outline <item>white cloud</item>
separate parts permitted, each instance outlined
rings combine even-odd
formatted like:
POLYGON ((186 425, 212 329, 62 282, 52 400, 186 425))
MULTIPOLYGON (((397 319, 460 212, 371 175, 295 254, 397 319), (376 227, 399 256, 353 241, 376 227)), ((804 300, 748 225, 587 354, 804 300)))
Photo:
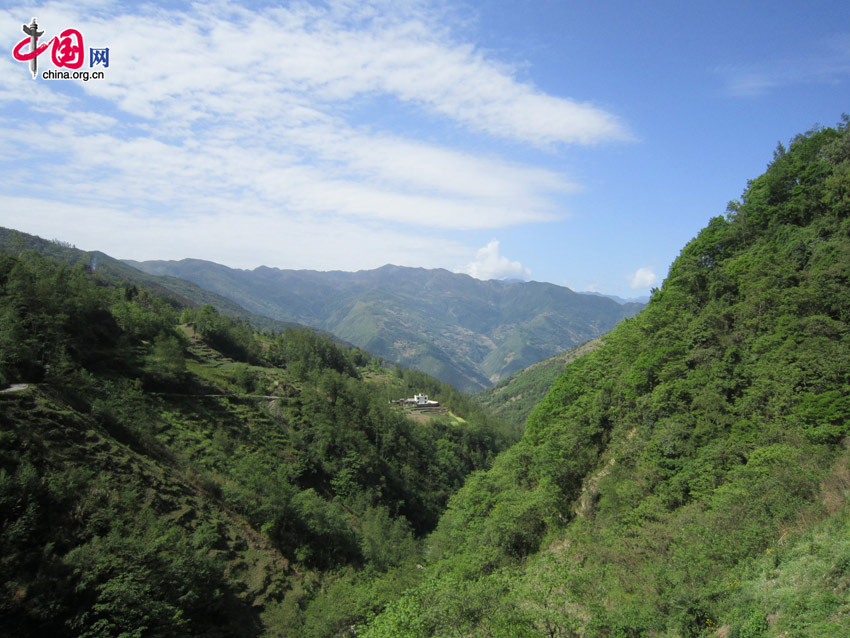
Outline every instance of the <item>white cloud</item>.
MULTIPOLYGON (((258 16, 226 1, 193 13, 149 9, 142 15, 88 18, 73 13, 75 7, 57 2, 40 11, 39 21, 47 31, 73 23, 92 44, 110 45, 111 64, 105 80, 76 85, 31 80, 21 65, 6 61, 6 100, 16 99, 22 89, 30 102, 52 107, 50 113, 29 119, 26 135, 7 129, 18 149, 46 152, 54 199, 81 197, 107 205, 152 200, 180 214, 210 205, 212 211, 230 209, 233 196, 256 199, 280 212, 329 213, 437 228, 496 228, 563 217, 553 196, 576 189, 565 177, 545 169, 518 165, 494 156, 479 156, 440 145, 354 127, 345 119, 347 106, 338 102, 364 94, 386 94, 448 116, 462 126, 535 144, 574 141, 586 143, 623 135, 606 113, 546 95, 517 81, 469 47, 453 43, 410 10, 377 19, 356 15, 342 2, 325 10, 299 5, 262 14, 266 46, 245 46, 245 32, 256 27, 258 16), (131 114, 134 118, 98 115, 96 110, 131 114), (80 99, 79 91, 92 95, 99 103, 80 99), (93 183, 85 176, 101 174, 93 183)), ((0 12, 0 22, 14 25, 23 9, 0 12)))
POLYGON ((780 83, 776 77, 772 77, 768 74, 755 72, 738 72, 729 75, 726 79, 726 84, 725 89, 727 93, 735 97, 754 97, 762 95, 777 87, 780 83))
POLYGON ((530 277, 531 271, 520 263, 509 259, 499 254, 499 241, 493 240, 484 247, 478 250, 475 261, 469 263, 463 271, 475 278, 483 280, 519 279, 526 280, 530 277))
POLYGON ((793 58, 776 59, 758 64, 743 64, 719 66, 714 71, 723 80, 725 92, 736 97, 752 97, 759 96, 781 87, 846 82, 850 76, 850 33, 845 32, 825 37, 813 44, 813 50, 801 53, 793 58))
MULTIPOLYGON (((579 188, 561 173, 487 152, 457 149, 452 135, 426 133, 416 140, 412 134, 366 126, 353 113, 374 99, 427 128, 436 120, 444 130, 464 129, 492 149, 500 138, 533 147, 629 139, 629 133, 615 116, 584 102, 546 94, 467 43, 452 39, 436 10, 421 2, 352 2, 332 0, 325 8, 304 3, 252 11, 227 0, 180 9, 150 5, 112 5, 96 0, 84 4, 58 0, 43 6, 0 9, 0 33, 10 43, 22 37, 20 25, 36 14, 47 38, 70 25, 84 33, 86 47, 110 47, 110 66, 103 81, 72 82, 33 80, 24 64, 0 57, 0 196, 10 203, 25 193, 33 195, 26 210, 39 210, 37 217, 22 219, 20 212, 0 207, 0 224, 70 241, 82 236, 88 246, 139 258, 138 250, 170 252, 170 257, 231 255, 235 265, 265 254, 269 265, 324 262, 344 269, 392 262, 413 265, 459 263, 470 250, 444 231, 501 228, 564 218, 562 196, 579 188), (145 237, 135 247, 114 233, 145 237), (375 252, 363 258, 347 245, 375 252), (57 210, 74 211, 72 225, 57 210), (274 237, 286 249, 273 252, 274 237)), ((497 255, 488 268, 521 277, 527 270, 497 255)), ((49 55, 38 66, 50 68, 49 55)))
POLYGON ((644 289, 654 286, 659 283, 659 278, 651 268, 647 267, 640 268, 634 273, 627 277, 629 281, 631 289, 644 289))
POLYGON ((101 250, 114 257, 138 260, 200 258, 240 268, 253 268, 262 265, 323 270, 346 270, 373 269, 389 263, 414 267, 436 268, 462 260, 470 249, 457 241, 438 239, 427 233, 409 233, 378 226, 366 227, 340 219, 329 224, 326 220, 312 216, 289 219, 248 207, 238 210, 236 217, 221 214, 173 216, 164 214, 152 216, 146 208, 112 209, 48 201, 26 197, 5 197, 0 194, 0 225, 45 238, 67 241, 84 250, 101 250), (104 244, 104 237, 110 237, 108 249, 104 244))
MULTIPOLYGON (((432 17, 428 22, 421 3, 372 3, 372 13, 343 2, 332 2, 327 10, 302 4, 254 13, 228 1, 196 7, 193 12, 148 8, 144 14, 93 17, 99 13, 76 15, 74 3, 56 2, 41 10, 40 23, 49 31, 72 21, 93 45, 109 44, 112 62, 107 81, 89 82, 83 87, 88 93, 112 100, 124 110, 146 118, 229 116, 237 120, 259 116, 292 118, 294 112, 309 113, 315 108, 366 95, 384 94, 448 118, 465 127, 527 144, 580 143, 630 139, 630 134, 616 116, 590 104, 546 94, 530 84, 515 80, 510 69, 486 58, 471 45, 453 41, 432 17), (247 44, 246 36, 259 28, 263 31, 260 46, 247 44)), ((0 12, 3 25, 13 25, 35 9, 21 8, 0 12)))

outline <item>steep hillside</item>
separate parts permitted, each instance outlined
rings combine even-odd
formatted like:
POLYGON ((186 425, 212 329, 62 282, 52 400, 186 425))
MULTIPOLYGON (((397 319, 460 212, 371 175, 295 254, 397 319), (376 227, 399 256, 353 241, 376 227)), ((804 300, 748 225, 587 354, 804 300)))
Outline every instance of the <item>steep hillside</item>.
POLYGON ((489 466, 492 458, 509 444, 499 424, 450 387, 413 370, 388 370, 361 350, 344 348, 311 331, 289 329, 274 337, 259 335, 246 323, 218 314, 211 306, 182 308, 135 285, 109 286, 84 264, 70 267, 27 250, 17 254, 0 254, 0 543, 0 636, 330 636, 362 620, 417 580, 423 549, 420 539, 434 527, 448 499, 469 473, 489 466), (416 419, 387 401, 409 396, 422 390, 441 402, 442 411, 416 415, 416 419))
POLYGON ((475 400, 490 413, 509 423, 521 433, 528 417, 536 405, 543 400, 555 381, 563 372, 566 366, 577 358, 597 348, 601 343, 601 339, 597 338, 563 353, 552 356, 512 375, 493 386, 474 395, 475 400))
POLYGON ((741 201, 729 204, 727 217, 717 217, 684 249, 646 309, 605 336, 601 347, 573 362, 529 417, 523 440, 499 457, 490 471, 474 475, 454 498, 429 542, 432 549, 422 582, 357 633, 370 638, 405 636, 737 636, 850 636, 850 450, 850 139, 846 119, 838 128, 811 131, 779 149, 765 174, 751 182, 741 201))
POLYGON ((484 281, 446 271, 387 266, 372 271, 346 272, 289 271, 263 267, 251 271, 237 270, 197 259, 177 262, 128 262, 149 273, 181 277, 227 297, 254 312, 285 321, 293 321, 323 329, 374 354, 423 371, 466 391, 477 391, 547 357, 573 347, 608 331, 622 319, 638 312, 642 305, 633 303, 621 305, 605 297, 578 294, 566 288, 545 283, 484 281))
POLYGON ((303 324, 280 321, 250 312, 232 300, 177 277, 152 275, 132 267, 99 251, 83 251, 59 240, 47 240, 11 229, 0 227, 0 252, 18 254, 25 250, 33 250, 70 266, 81 265, 96 271, 99 279, 112 284, 137 285, 169 299, 174 306, 196 306, 211 305, 220 313, 245 320, 257 328, 280 332, 288 327, 303 328, 303 324))

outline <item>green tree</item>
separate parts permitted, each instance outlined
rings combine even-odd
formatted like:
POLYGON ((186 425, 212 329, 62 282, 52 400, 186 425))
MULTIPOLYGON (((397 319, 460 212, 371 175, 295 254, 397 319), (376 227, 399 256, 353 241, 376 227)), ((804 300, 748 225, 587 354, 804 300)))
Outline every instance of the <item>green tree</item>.
POLYGON ((186 377, 186 361, 182 345, 176 336, 168 334, 160 333, 155 339, 152 345, 151 352, 147 360, 147 369, 158 381, 168 383, 181 383, 186 377))

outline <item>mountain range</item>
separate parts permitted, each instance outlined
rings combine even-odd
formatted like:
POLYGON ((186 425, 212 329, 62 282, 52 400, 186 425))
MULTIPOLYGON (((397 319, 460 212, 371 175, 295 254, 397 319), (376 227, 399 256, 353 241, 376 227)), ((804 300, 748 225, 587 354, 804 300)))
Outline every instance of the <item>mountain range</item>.
POLYGON ((779 148, 767 170, 685 247, 644 310, 566 357, 549 360, 479 396, 511 420, 528 412, 522 435, 454 388, 416 371, 389 367, 358 348, 342 347, 311 330, 251 331, 245 321, 141 287, 140 276, 158 287, 181 286, 193 298, 202 290, 181 279, 149 274, 58 243, 0 231, 0 563, 0 636, 94 636, 361 638, 475 636, 619 638, 656 637, 718 638, 847 637, 850 628, 850 116, 835 129, 814 129, 779 148), (386 401, 424 391, 442 404, 425 412, 386 401), (543 401, 525 401, 548 385, 543 401))
POLYGON ((322 594, 346 573, 399 574, 397 584, 362 599, 377 611, 411 583, 423 558, 418 538, 433 530, 446 503, 470 472, 488 468, 494 456, 515 440, 468 397, 420 372, 384 366, 358 349, 341 346, 311 329, 255 332, 242 320, 217 313, 210 305, 188 307, 130 281, 115 281, 108 259, 67 265, 68 256, 89 257, 67 246, 17 237, 15 243, 37 245, 57 255, 0 247, 0 579, 0 638, 30 636, 69 638, 123 636, 231 638, 334 636, 363 614, 343 608, 327 615, 335 597, 322 594), (405 397, 424 391, 441 405, 423 410, 389 404, 387 397, 405 397))
POLYGON ((151 275, 179 277, 236 302, 250 312, 288 322, 294 322, 325 330, 348 342, 395 363, 419 369, 466 392, 477 392, 528 366, 606 333, 622 319, 636 314, 644 304, 622 303, 601 296, 577 293, 565 287, 539 282, 483 281, 441 269, 434 270, 387 265, 378 269, 354 272, 294 270, 260 267, 253 270, 241 270, 202 260, 186 259, 179 261, 124 262, 151 275))
POLYGON ((847 637, 850 631, 850 265, 850 116, 835 129, 815 129, 778 148, 766 172, 686 245, 642 313, 615 326, 596 348, 568 364, 527 418, 522 440, 497 457, 489 471, 472 475, 451 500, 428 544, 429 555, 420 584, 358 628, 360 638, 435 637, 442 636, 772 638, 796 636, 847 637))
POLYGON ((287 328, 305 328, 299 324, 278 321, 248 311, 233 301, 190 282, 176 277, 151 275, 130 266, 100 251, 85 251, 61 240, 49 240, 12 229, 0 227, 0 253, 18 254, 24 251, 33 251, 73 267, 79 265, 97 272, 98 277, 113 284, 126 284, 146 289, 165 298, 174 306, 198 306, 211 305, 221 314, 245 320, 258 329, 278 332, 282 332, 287 328))
POLYGON ((594 293, 576 293, 567 288, 540 282, 481 280, 443 270, 386 266, 372 271, 346 272, 299 271, 260 267, 252 271, 240 270, 201 260, 135 262, 118 260, 100 251, 83 251, 61 240, 48 240, 7 228, 0 228, 0 249, 15 253, 30 249, 73 266, 83 264, 110 281, 128 283, 163 295, 179 305, 212 306, 220 313, 246 320, 258 329, 279 332, 289 327, 310 327, 330 335, 339 343, 357 346, 391 362, 420 370, 467 392, 478 392, 537 362, 569 350, 610 330, 621 319, 635 315, 643 306, 639 303, 616 300, 594 293))

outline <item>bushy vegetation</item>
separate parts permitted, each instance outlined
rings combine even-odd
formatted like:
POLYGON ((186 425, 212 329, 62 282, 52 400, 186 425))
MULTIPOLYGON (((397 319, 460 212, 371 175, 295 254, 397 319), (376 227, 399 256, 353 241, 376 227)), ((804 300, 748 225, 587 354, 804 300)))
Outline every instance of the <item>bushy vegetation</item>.
POLYGON ((542 401, 555 381, 563 372, 565 367, 577 358, 598 347, 601 340, 597 338, 570 350, 548 358, 512 375, 493 386, 474 395, 475 400, 490 413, 509 424, 520 437, 528 417, 537 404, 542 401))
POLYGON ((499 457, 491 470, 473 475, 451 501, 434 534, 424 582, 389 606, 358 634, 374 638, 397 636, 844 636, 850 632, 845 534, 849 522, 846 444, 850 426, 850 139, 846 121, 835 129, 816 129, 779 148, 766 173, 750 183, 745 193, 686 246, 644 312, 613 329, 600 348, 572 363, 529 417, 523 440, 499 457))
POLYGON ((3 384, 28 383, 30 388, 0 395, 2 422, 0 453, 0 538, 3 542, 1 632, 10 635, 100 636, 329 635, 362 620, 416 580, 423 552, 421 538, 433 529, 447 501, 471 471, 485 468, 508 441, 499 425, 449 387, 417 373, 387 369, 365 352, 341 347, 310 331, 289 329, 282 334, 258 334, 243 321, 218 314, 212 307, 183 308, 134 286, 110 286, 84 265, 69 267, 27 250, 0 256, 0 378, 3 384), (450 404, 460 418, 418 426, 389 404, 386 390, 403 397, 422 390, 450 404))
POLYGON ((146 272, 174 275, 157 280, 175 291, 188 295, 186 279, 237 302, 253 312, 323 329, 380 357, 425 372, 466 392, 476 392, 517 371, 566 348, 570 348, 604 333, 625 317, 636 315, 642 304, 620 304, 600 296, 578 294, 566 288, 547 283, 483 281, 440 269, 433 270, 386 265, 378 269, 353 273, 283 270, 262 267, 249 272, 199 260, 188 259, 179 261, 154 261, 135 264, 146 272))
POLYGON ((9 635, 103 636, 276 635, 309 638, 345 636, 694 637, 846 636, 850 631, 850 510, 850 449, 850 138, 846 121, 837 127, 812 131, 779 148, 767 171, 686 246, 643 313, 618 325, 600 347, 572 362, 529 416, 522 439, 513 446, 507 429, 464 396, 418 372, 386 368, 369 354, 300 329, 262 335, 208 307, 185 308, 133 286, 106 285, 83 265, 67 267, 23 249, 0 257, 0 383, 38 384, 0 396, 0 524, 2 592, 0 632, 9 635), (448 416, 416 424, 388 401, 423 391, 446 407, 448 416))

